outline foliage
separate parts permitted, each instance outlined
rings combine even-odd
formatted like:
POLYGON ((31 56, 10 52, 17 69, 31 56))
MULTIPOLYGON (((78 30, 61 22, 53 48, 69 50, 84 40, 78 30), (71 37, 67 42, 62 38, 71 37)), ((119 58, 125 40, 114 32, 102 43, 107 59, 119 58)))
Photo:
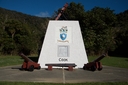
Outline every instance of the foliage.
POLYGON ((128 56, 127 52, 128 53, 127 47, 128 49, 128 43, 127 45, 128 41, 128 10, 127 10, 122 13, 117 14, 117 18, 118 20, 117 24, 118 32, 116 39, 118 44, 118 48, 114 51, 116 52, 113 52, 113 55, 115 55, 115 54, 120 56, 121 55, 125 56, 126 58, 128 56))
POLYGON ((90 51, 88 52, 92 52, 92 51, 96 53, 94 54, 108 53, 108 51, 113 50, 114 50, 116 46, 114 45, 116 45, 115 41, 116 33, 115 25, 116 21, 116 16, 113 12, 113 11, 108 8, 102 8, 96 7, 92 9, 93 10, 87 12, 85 20, 86 23, 84 24, 86 24, 84 32, 85 45, 89 48, 86 48, 90 51), (88 43, 88 40, 91 38, 94 39, 91 41, 89 41, 93 43, 93 46, 89 47, 86 43, 88 43), (92 34, 90 35, 94 37, 92 38, 93 37, 87 36, 89 34, 87 33, 88 31, 92 34))
POLYGON ((24 14, 14 11, 7 10, 2 8, 0 8, 0 38, 0 54, 9 54, 13 55, 18 53, 19 52, 23 52, 27 55, 31 53, 37 53, 39 48, 41 48, 42 42, 43 41, 40 41, 44 35, 47 25, 48 21, 48 18, 42 18, 28 15, 24 14))
POLYGON ((113 51, 117 51, 116 50, 121 44, 124 45, 127 41, 127 31, 128 23, 127 19, 128 15, 126 10, 124 13, 119 14, 115 14, 114 11, 109 8, 94 7, 94 8, 88 11, 86 11, 84 10, 84 6, 80 3, 77 4, 73 2, 71 2, 64 13, 63 14, 60 18, 60 19, 77 20, 80 22, 81 29, 85 45, 87 52, 88 55, 99 55, 103 53, 109 54, 111 55, 113 51), (122 28, 124 29, 121 29, 122 28))

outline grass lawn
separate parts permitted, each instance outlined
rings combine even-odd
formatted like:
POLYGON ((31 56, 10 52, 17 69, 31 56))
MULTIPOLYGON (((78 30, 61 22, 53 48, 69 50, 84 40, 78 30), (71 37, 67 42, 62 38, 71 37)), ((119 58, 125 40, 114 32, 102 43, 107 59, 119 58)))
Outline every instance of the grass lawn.
MULTIPOLYGON (((0 82, 0 85, 61 85, 64 83, 47 83, 33 82, 0 82)), ((128 85, 128 82, 88 82, 84 83, 75 83, 63 84, 66 85, 128 85)))
MULTIPOLYGON (((106 57, 101 60, 101 61, 103 65, 111 66, 124 68, 128 68, 128 58, 120 57, 106 57)), ((24 60, 25 59, 23 59, 19 56, 2 56, 4 55, 0 56, 0 67, 6 66, 17 65, 22 64, 24 60)), ((88 58, 89 62, 90 62, 97 58, 99 56, 89 56, 88 58)), ((37 57, 31 57, 33 61, 34 58, 37 62, 37 57)))
POLYGON ((1 55, 0 58, 0 67, 7 66, 15 65, 22 64, 23 63, 23 59, 19 56, 12 56, 6 55, 8 56, 1 55))
MULTIPOLYGON (((127 68, 128 68, 128 58, 120 57, 114 57, 110 56, 112 57, 107 57, 103 58, 100 62, 102 62, 103 65, 116 67, 127 68)), ((96 57, 92 56, 89 56, 88 59, 90 62, 96 59, 98 57, 94 56, 96 57)))

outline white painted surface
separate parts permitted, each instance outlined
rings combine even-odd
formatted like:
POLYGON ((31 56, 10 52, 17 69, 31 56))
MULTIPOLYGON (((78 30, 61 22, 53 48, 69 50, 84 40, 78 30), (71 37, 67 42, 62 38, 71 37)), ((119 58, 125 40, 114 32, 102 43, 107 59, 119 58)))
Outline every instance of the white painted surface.
POLYGON ((40 62, 41 68, 46 68, 48 67, 44 65, 46 64, 51 63, 74 63, 78 66, 75 68, 82 68, 84 64, 88 63, 88 61, 84 45, 79 24, 79 22, 77 21, 58 21, 53 20, 49 21, 49 22, 45 37, 42 47, 38 62, 39 64, 40 62), (65 30, 63 34, 63 29, 65 30), (62 34, 62 35, 60 38, 60 34, 62 34), (63 37, 63 41, 61 38, 61 37, 63 37))

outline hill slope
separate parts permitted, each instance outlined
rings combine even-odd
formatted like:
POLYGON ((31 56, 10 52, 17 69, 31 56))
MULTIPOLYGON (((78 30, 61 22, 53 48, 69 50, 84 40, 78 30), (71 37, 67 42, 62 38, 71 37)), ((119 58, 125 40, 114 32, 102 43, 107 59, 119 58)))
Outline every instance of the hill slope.
POLYGON ((0 8, 0 32, 1 30, 0 37, 0 54, 17 54, 17 52, 21 51, 25 51, 27 54, 32 53, 37 53, 38 47, 39 49, 42 43, 42 39, 45 33, 46 28, 48 23, 48 20, 51 18, 43 18, 29 15, 14 11, 9 10, 2 8, 0 8))

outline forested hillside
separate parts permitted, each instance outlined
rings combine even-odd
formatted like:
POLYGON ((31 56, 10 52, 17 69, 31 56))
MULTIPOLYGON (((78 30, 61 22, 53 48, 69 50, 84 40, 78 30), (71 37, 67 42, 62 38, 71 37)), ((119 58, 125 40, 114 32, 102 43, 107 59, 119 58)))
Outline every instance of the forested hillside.
POLYGON ((25 52, 25 54, 36 53, 38 53, 38 49, 40 49, 42 44, 43 39, 45 31, 47 27, 48 21, 50 19, 46 18, 42 18, 29 15, 24 14, 19 12, 9 10, 1 8, 0 9, 0 54, 12 54, 10 55, 16 54, 21 51, 25 52))
MULTIPOLYGON (((73 2, 71 3, 70 3, 66 10, 63 14, 60 19, 75 20, 79 20, 83 37, 86 49, 88 55, 101 55, 102 53, 106 53, 110 55, 123 56, 128 56, 128 49, 127 51, 128 45, 128 10, 125 11, 121 13, 117 14, 114 13, 114 10, 113 10, 109 8, 94 7, 94 8, 88 11, 87 12, 85 8, 84 10, 84 6, 80 3, 77 4, 73 2)), ((60 11, 60 10, 61 9, 57 10, 60 11)))
MULTIPOLYGON (((128 49, 127 51, 128 45, 128 10, 118 14, 115 14, 113 9, 108 8, 94 7, 94 8, 88 11, 85 10, 83 4, 71 2, 69 5, 63 14, 60 18, 62 20, 78 20, 80 24, 84 42, 86 49, 88 55, 101 55, 102 53, 106 53, 109 55, 124 56, 128 56, 128 49)), ((2 8, 0 8, 0 54, 12 54, 10 55, 16 54, 21 51, 27 52, 25 53, 27 54, 34 53, 38 53, 38 51, 41 47, 44 36, 48 23, 48 21, 53 17, 49 18, 42 18, 29 15, 23 14, 19 12, 7 10, 2 8)), ((59 8, 55 13, 56 16, 60 10, 59 8)))

